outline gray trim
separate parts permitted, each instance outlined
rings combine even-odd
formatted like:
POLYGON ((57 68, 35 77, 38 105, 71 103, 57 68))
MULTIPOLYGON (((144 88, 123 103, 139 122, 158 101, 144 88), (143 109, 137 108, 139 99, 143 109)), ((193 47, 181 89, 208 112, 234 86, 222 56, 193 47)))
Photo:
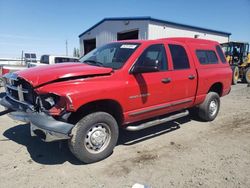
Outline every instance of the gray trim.
POLYGON ((186 116, 189 115, 189 111, 187 110, 185 110, 185 111, 177 113, 178 114, 171 115, 167 117, 160 119, 153 120, 145 123, 139 124, 141 125, 131 125, 126 127, 125 129, 129 131, 137 131, 151 127, 164 123, 175 120, 176 119, 178 119, 186 116))
POLYGON ((11 97, 11 96, 6 95, 1 99, 0 100, 0 105, 1 105, 9 109, 10 109, 18 111, 20 110, 27 111, 28 109, 32 111, 33 109, 34 111, 34 106, 24 102, 21 102, 11 97))
POLYGON ((32 113, 28 115, 28 118, 30 122, 31 123, 40 129, 43 130, 49 131, 61 134, 65 134, 66 135, 70 134, 71 130, 74 126, 75 125, 64 122, 56 120, 54 118, 43 113, 32 113))
POLYGON ((135 116, 150 112, 163 109, 166 108, 167 108, 178 105, 188 103, 193 101, 189 99, 188 99, 186 100, 181 101, 168 104, 157 107, 154 107, 149 109, 138 111, 139 112, 130 113, 129 116, 135 116))
MULTIPOLYGON (((6 83, 6 87, 13 90, 18 91, 20 89, 18 87, 7 84, 6 83)), ((22 89, 21 92, 26 93, 28 93, 28 90, 22 89)))

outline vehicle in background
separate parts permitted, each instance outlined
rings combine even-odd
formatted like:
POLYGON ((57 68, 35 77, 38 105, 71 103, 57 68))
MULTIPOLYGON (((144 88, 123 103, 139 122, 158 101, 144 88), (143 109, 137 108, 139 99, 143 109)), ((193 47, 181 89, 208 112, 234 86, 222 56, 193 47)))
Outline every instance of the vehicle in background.
POLYGON ((32 62, 28 64, 28 68, 42 65, 54 64, 58 63, 73 62, 79 62, 79 59, 75 57, 63 56, 46 55, 42 55, 39 63, 33 62, 32 62))
POLYGON ((16 66, 6 65, 2 65, 4 66, 0 66, 0 87, 4 86, 3 85, 3 81, 2 76, 8 73, 17 72, 15 71, 23 70, 27 68, 26 66, 16 66))
POLYGON ((24 57, 25 65, 28 65, 30 63, 37 63, 37 61, 36 54, 34 53, 24 53, 24 57))
POLYGON ((0 88, 3 84, 2 83, 2 76, 7 73, 11 73, 14 72, 28 68, 34 67, 42 65, 54 64, 58 63, 73 62, 79 62, 79 59, 75 57, 65 56, 44 55, 42 55, 40 60, 41 61, 37 60, 36 55, 35 53, 24 53, 24 57, 22 59, 16 60, 11 60, 12 63, 10 65, 9 61, 6 60, 8 59, 4 59, 0 62, 4 62, 0 65, 0 88))
POLYGON ((22 54, 22 58, 17 59, 11 58, 1 58, 0 61, 0 88, 2 85, 2 76, 5 74, 15 72, 17 71, 26 69, 28 64, 31 63, 39 63, 38 59, 37 61, 36 53, 32 53, 28 52, 29 53, 24 53, 22 54))
POLYGON ((233 85, 237 84, 239 78, 243 82, 250 83, 250 58, 249 47, 249 43, 243 42, 231 42, 233 41, 230 42, 221 44, 223 50, 226 56, 226 58, 229 63, 231 67, 233 72, 232 83, 233 85))

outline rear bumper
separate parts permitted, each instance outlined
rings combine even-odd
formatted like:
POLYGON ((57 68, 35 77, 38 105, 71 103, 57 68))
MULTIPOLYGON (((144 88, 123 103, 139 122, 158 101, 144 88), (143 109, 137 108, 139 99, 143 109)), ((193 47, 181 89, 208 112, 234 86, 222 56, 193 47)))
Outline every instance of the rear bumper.
POLYGON ((33 112, 23 105, 12 101, 6 96, 0 100, 0 104, 6 108, 8 109, 15 110, 8 115, 13 119, 21 121, 28 122, 31 124, 31 136, 36 136, 40 137, 43 141, 48 142, 50 142, 60 140, 70 139, 70 135, 71 131, 74 126, 75 125, 71 124, 65 122, 59 121, 50 116, 46 114, 42 113, 33 112))

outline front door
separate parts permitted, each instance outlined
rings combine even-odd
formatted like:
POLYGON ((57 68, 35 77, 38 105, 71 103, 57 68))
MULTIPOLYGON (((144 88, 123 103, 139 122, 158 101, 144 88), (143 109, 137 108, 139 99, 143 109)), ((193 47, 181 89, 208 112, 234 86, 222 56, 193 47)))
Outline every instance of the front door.
POLYGON ((158 114, 163 114, 167 111, 167 107, 163 105, 165 105, 169 102, 169 98, 172 88, 172 84, 169 78, 171 73, 168 70, 168 60, 166 54, 165 48, 163 44, 153 44, 146 48, 142 53, 138 59, 134 66, 142 65, 144 67, 156 65, 157 63, 158 71, 154 72, 154 71, 151 72, 131 74, 128 79, 128 85, 126 93, 129 101, 128 117, 131 121, 135 121, 142 118, 148 118, 153 117, 158 114))

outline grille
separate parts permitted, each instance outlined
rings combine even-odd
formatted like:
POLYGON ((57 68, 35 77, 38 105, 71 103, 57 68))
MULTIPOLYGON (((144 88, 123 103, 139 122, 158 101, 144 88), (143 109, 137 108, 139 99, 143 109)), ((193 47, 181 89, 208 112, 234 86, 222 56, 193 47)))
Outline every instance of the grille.
POLYGON ((34 100, 34 92, 32 87, 29 83, 22 79, 14 77, 8 77, 10 78, 6 78, 6 82, 5 86, 7 95, 9 98, 17 102, 28 105, 33 105, 35 101, 34 100))

